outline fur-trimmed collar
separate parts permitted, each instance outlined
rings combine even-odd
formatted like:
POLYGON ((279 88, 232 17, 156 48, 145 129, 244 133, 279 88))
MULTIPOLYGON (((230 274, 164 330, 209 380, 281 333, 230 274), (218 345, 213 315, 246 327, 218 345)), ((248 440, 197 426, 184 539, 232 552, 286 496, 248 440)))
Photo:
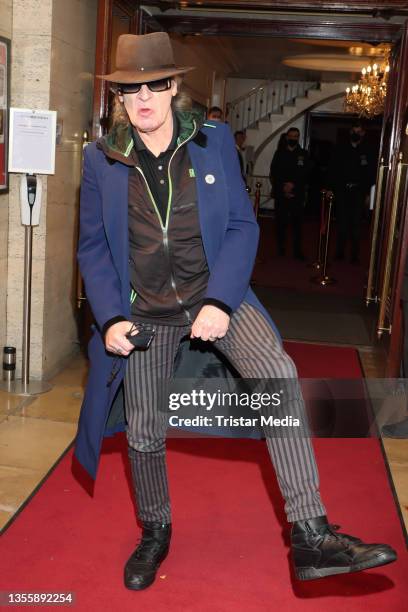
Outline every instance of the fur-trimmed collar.
MULTIPOLYGON (((132 135, 132 126, 129 124, 123 124, 112 128, 107 135, 102 137, 97 140, 97 147, 103 150, 106 156, 115 161, 119 161, 127 165, 133 166, 133 162, 131 153, 134 148, 134 141, 132 135)), ((207 143, 207 137, 201 130, 203 123, 202 116, 197 113, 188 111, 175 111, 179 125, 179 133, 177 143, 180 144, 188 140, 192 140, 201 147, 206 147, 207 143)))

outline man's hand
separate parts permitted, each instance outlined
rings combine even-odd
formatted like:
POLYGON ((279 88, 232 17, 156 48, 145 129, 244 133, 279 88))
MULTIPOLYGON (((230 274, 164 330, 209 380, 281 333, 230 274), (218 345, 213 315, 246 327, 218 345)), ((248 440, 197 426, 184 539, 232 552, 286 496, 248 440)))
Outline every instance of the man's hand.
MULTIPOLYGON (((107 350, 113 353, 127 356, 135 348, 124 335, 129 332, 133 324, 131 321, 121 321, 110 326, 107 331, 105 337, 105 346, 107 350)), ((135 331, 132 335, 139 332, 135 331)))
POLYGON ((285 182, 283 185, 283 191, 286 198, 290 198, 294 197, 293 190, 295 186, 294 183, 290 182, 285 182))
POLYGON ((214 341, 225 336, 228 329, 230 317, 222 310, 212 305, 206 305, 201 308, 192 326, 190 337, 193 338, 200 338, 205 341, 209 340, 214 341))

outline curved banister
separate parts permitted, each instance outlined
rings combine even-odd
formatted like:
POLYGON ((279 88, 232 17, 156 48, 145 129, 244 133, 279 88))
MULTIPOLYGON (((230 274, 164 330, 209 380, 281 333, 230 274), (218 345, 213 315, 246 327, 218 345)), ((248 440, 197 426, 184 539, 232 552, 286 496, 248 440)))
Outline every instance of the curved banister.
POLYGON ((282 113, 284 106, 295 102, 298 97, 305 97, 310 89, 319 89, 319 83, 310 81, 291 81, 275 80, 273 81, 265 81, 227 104, 227 119, 231 127, 232 131, 243 130, 255 125, 259 121, 270 119, 272 114, 282 113))
POLYGON ((255 166, 257 160, 263 151, 272 140, 280 133, 286 130, 292 125, 301 117, 307 113, 324 104, 344 96, 344 92, 341 92, 334 94, 320 100, 303 109, 296 114, 290 117, 290 119, 281 125, 268 136, 254 152, 253 157, 253 165, 255 166))

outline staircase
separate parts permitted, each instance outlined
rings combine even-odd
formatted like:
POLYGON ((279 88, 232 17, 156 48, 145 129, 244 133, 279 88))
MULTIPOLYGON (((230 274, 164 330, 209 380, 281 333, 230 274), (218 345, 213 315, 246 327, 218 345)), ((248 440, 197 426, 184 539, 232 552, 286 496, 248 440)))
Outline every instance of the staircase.
POLYGON ((268 175, 270 164, 281 134, 293 125, 299 128, 301 135, 301 145, 305 134, 305 119, 309 110, 316 110, 328 102, 332 103, 337 99, 335 112, 341 112, 341 99, 348 83, 321 83, 319 88, 310 88, 305 97, 299 97, 290 104, 284 104, 281 114, 272 114, 256 122, 256 124, 246 129, 246 145, 248 152, 247 160, 253 161, 253 174, 268 175))
POLYGON ((270 121, 273 115, 283 115, 285 107, 294 106, 298 99, 307 97, 309 90, 319 90, 319 83, 307 81, 289 81, 275 80, 273 81, 266 81, 251 90, 245 94, 228 103, 227 118, 233 132, 250 128, 256 128, 260 121, 270 121))
MULTIPOLYGON (((269 174, 270 164, 277 147, 280 135, 293 125, 299 129, 301 134, 301 145, 305 134, 305 120, 309 111, 322 108, 336 112, 341 112, 342 106, 341 100, 348 83, 327 83, 295 82, 290 86, 275 90, 274 102, 271 108, 270 95, 261 98, 259 93, 253 90, 240 99, 240 111, 236 110, 235 123, 231 121, 235 118, 230 114, 231 119, 230 123, 233 130, 246 129, 246 161, 251 162, 252 172, 247 178, 247 183, 251 189, 251 197, 254 197, 257 182, 261 184, 261 208, 268 207, 273 204, 270 200, 270 189, 269 174), (263 107, 265 103, 268 111, 264 114, 263 107), (294 92, 298 92, 297 96, 293 97, 294 92), (322 106, 329 102, 330 106, 322 106), (254 121, 254 115, 259 117, 254 121)), ((238 106, 235 100, 231 105, 231 109, 238 106)))

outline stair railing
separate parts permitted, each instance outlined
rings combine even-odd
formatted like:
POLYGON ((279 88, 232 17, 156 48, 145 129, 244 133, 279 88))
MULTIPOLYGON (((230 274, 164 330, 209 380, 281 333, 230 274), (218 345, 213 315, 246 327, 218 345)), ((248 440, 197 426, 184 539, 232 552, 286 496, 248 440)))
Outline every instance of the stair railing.
POLYGON ((235 99, 227 104, 227 119, 233 132, 253 127, 261 120, 269 121, 273 114, 281 114, 285 105, 294 104, 297 98, 306 96, 311 89, 319 89, 319 83, 310 81, 291 81, 276 80, 272 81, 266 81, 255 87, 245 94, 235 99))

